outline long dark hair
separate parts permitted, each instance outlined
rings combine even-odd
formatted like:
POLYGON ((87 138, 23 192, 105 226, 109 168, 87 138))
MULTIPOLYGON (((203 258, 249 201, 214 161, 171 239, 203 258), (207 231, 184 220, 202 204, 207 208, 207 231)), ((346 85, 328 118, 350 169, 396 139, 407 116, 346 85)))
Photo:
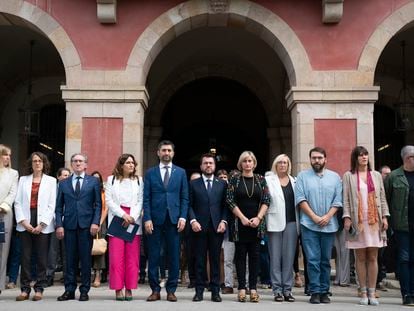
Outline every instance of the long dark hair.
POLYGON ((130 156, 134 162, 134 168, 133 172, 129 175, 129 178, 134 179, 136 178, 136 169, 137 163, 134 156, 131 154, 122 154, 118 159, 115 167, 112 173, 115 177, 117 179, 118 179, 122 180, 124 176, 123 175, 123 169, 122 167, 125 163, 130 156))
MULTIPOLYGON (((354 173, 357 171, 358 167, 358 157, 361 155, 367 155, 369 154, 367 149, 365 147, 361 146, 357 146, 352 150, 351 155, 351 172, 354 173)), ((369 160, 368 161, 368 170, 371 171, 371 168, 369 160)))
POLYGON ((100 185, 102 191, 104 187, 103 184, 103 178, 100 172, 98 171, 93 171, 91 174, 91 176, 97 177, 95 176, 93 175, 98 175, 98 177, 96 178, 98 178, 100 185))

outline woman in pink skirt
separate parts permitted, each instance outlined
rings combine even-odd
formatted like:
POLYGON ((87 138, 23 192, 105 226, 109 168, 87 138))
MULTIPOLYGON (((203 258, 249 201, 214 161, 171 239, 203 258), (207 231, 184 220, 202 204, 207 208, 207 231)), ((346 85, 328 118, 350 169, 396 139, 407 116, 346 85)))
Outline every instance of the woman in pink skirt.
POLYGON ((121 301, 125 300, 132 301, 132 290, 137 288, 139 266, 140 238, 142 231, 141 225, 142 219, 141 213, 142 209, 143 185, 142 179, 136 175, 136 162, 134 156, 130 154, 122 154, 118 159, 116 166, 113 171, 113 175, 109 176, 106 185, 105 197, 107 206, 109 210, 108 217, 108 229, 114 217, 117 216, 123 219, 123 225, 126 226, 134 224, 138 224, 139 228, 132 242, 128 242, 120 238, 109 235, 109 288, 116 290, 116 300, 121 301), (125 287, 125 294, 123 291, 125 287))
POLYGON ((386 247, 386 231, 388 227, 387 217, 389 214, 388 206, 386 200, 382 177, 380 173, 372 170, 370 166, 367 149, 361 146, 356 146, 351 153, 351 170, 345 173, 343 177, 343 209, 344 229, 346 232, 347 248, 355 250, 356 270, 361 292, 360 304, 365 305, 379 305, 378 299, 375 296, 375 291, 378 268, 377 263, 378 248, 386 247))

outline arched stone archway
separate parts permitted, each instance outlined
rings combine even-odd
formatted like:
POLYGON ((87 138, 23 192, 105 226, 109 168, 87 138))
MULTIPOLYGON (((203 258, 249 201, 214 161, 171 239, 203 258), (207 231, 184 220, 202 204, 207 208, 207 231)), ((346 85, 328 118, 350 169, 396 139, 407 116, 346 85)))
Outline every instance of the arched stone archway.
POLYGON ((378 61, 384 49, 392 37, 393 37, 407 25, 414 21, 414 2, 410 2, 397 10, 387 17, 376 29, 372 34, 366 44, 361 55, 358 66, 358 71, 363 72, 369 72, 371 75, 370 79, 372 86, 374 83, 374 76, 378 61))
POLYGON ((64 65, 67 80, 71 80, 73 75, 80 70, 80 64, 81 64, 79 55, 74 45, 63 27, 51 16, 36 6, 23 0, 9 0, 0 2, 0 12, 1 12, 17 16, 38 28, 53 44, 60 56, 64 65))
POLYGON ((311 68, 307 54, 303 46, 293 30, 282 19, 272 12, 258 4, 245 0, 231 2, 227 7, 220 11, 216 11, 210 6, 208 1, 191 0, 174 7, 160 16, 147 27, 135 44, 128 61, 127 71, 139 72, 138 81, 139 85, 145 85, 147 76, 153 62, 162 49, 177 37, 188 31, 203 27, 230 27, 241 28, 258 36, 272 48, 280 58, 286 69, 291 86, 310 84, 311 68))

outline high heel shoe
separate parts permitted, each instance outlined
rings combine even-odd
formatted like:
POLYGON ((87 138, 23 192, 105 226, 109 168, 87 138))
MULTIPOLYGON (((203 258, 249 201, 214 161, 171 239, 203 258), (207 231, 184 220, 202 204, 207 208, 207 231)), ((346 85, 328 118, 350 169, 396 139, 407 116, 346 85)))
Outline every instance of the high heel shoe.
POLYGON ((246 302, 246 295, 245 291, 239 291, 238 296, 238 301, 241 302, 246 302))
POLYGON ((259 302, 259 296, 257 292, 255 291, 251 291, 250 296, 250 302, 257 303, 259 302))
POLYGON ((364 288, 360 288, 360 298, 361 296, 359 303, 361 305, 368 305, 369 303, 369 301, 367 295, 367 290, 364 286, 364 288))
POLYGON ((125 301, 132 301, 133 297, 132 299, 132 291, 127 289, 125 291, 125 301))
POLYGON ((124 295, 123 294, 122 290, 116 290, 116 301, 124 301, 125 299, 124 295))
POLYGON ((368 291, 368 296, 369 304, 373 306, 375 306, 379 305, 379 302, 377 298, 376 297, 375 292, 375 288, 369 288, 368 291))

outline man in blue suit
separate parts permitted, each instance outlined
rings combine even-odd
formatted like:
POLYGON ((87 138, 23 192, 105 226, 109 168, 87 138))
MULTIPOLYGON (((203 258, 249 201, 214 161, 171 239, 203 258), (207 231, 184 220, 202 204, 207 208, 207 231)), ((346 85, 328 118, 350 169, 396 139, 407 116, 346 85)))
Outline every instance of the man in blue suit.
POLYGON ((214 177, 215 167, 215 157, 211 154, 204 154, 201 158, 200 168, 202 173, 201 177, 190 182, 189 191, 190 198, 189 217, 190 222, 193 233, 196 271, 196 282, 195 295, 192 301, 202 301, 204 289, 206 282, 205 276, 207 251, 209 255, 210 273, 210 278, 211 300, 215 302, 222 302, 221 298, 219 294, 220 286, 220 255, 223 238, 227 223, 227 209, 225 201, 227 183, 214 177))
POLYGON ((76 276, 79 260, 81 265, 81 285, 79 288, 80 294, 79 301, 85 301, 89 300, 88 293, 90 289, 91 269, 91 260, 92 240, 98 231, 101 213, 101 192, 99 183, 97 178, 85 174, 87 163, 87 156, 78 153, 71 156, 71 164, 73 171, 72 176, 60 182, 58 192, 56 206, 56 234, 58 239, 64 239, 66 255, 65 292, 56 299, 59 301, 64 301, 74 299, 77 285, 76 276))
POLYGON ((174 144, 170 141, 164 140, 159 143, 157 154, 160 161, 159 165, 151 168, 146 172, 144 186, 143 208, 144 212, 143 219, 149 247, 148 262, 148 274, 150 286, 152 290, 152 294, 147 299, 147 301, 153 301, 160 300, 160 288, 158 273, 160 262, 160 257, 161 239, 165 237, 165 245, 168 256, 168 279, 166 284, 167 300, 173 302, 177 301, 175 293, 177 287, 179 271, 180 249, 180 241, 179 234, 185 227, 188 208, 188 188, 187 177, 184 169, 172 164, 172 160, 174 155, 174 144))

